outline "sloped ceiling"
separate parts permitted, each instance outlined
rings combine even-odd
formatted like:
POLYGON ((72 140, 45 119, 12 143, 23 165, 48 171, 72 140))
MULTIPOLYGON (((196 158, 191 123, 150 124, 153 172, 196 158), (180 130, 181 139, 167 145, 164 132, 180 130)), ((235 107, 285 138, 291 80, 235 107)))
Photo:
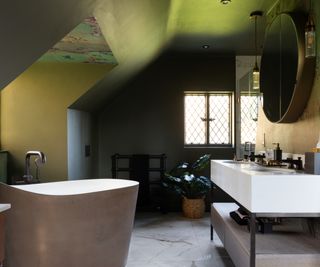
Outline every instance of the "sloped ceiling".
MULTIPOLYGON (((210 50, 220 53, 249 54, 254 54, 254 22, 250 17, 251 11, 261 10, 266 14, 278 0, 233 0, 227 5, 220 4, 220 0, 131 0, 110 0, 101 2, 95 9, 94 14, 98 21, 103 33, 107 40, 115 56, 120 64, 132 58, 136 60, 147 57, 147 55, 153 55, 166 44, 169 40, 173 40, 170 45, 173 49, 189 51, 192 50, 200 50, 202 45, 206 44, 210 45, 210 50)), ((265 16, 258 19, 258 40, 261 45, 263 39, 265 26, 265 16)))
MULTIPOLYGON (((254 24, 249 18, 250 11, 259 10, 266 12, 277 0, 233 0, 227 5, 222 5, 219 0, 67 0, 31 0, 27 1, 11 0, 3 3, 0 12, 1 27, 0 33, 3 38, 0 44, 0 54, 2 61, 0 75, 0 88, 2 88, 15 78, 86 18, 93 15, 97 20, 108 44, 119 65, 102 81, 89 91, 95 91, 94 96, 109 97, 108 91, 114 91, 125 83, 128 77, 132 77, 164 50, 169 49, 182 51, 201 50, 206 53, 201 47, 205 44, 210 45, 210 53, 254 54, 253 40, 254 24)), ((263 18, 259 22, 259 35, 261 44, 265 22, 263 18)), ((86 104, 82 106, 91 109, 96 103, 86 95, 86 104)), ((84 99, 78 99, 80 103, 84 99)), ((292 0, 296 2, 300 0, 292 0)))
MULTIPOLYGON (((159 55, 166 50, 172 50, 185 51, 187 57, 189 51, 216 54, 226 53, 230 55, 254 54, 254 22, 248 18, 252 11, 260 10, 266 13, 277 0, 233 0, 229 5, 222 5, 219 0, 134 0, 110 0, 100 3, 95 9, 94 14, 111 49, 119 64, 101 81, 74 103, 71 107, 91 111, 97 111, 107 104, 107 100, 116 94, 127 81, 136 75, 159 55), (211 45, 207 51, 201 47, 205 44, 211 45)), ((265 26, 265 19, 258 20, 259 44, 262 44, 265 26)))
MULTIPOLYGON (((257 5, 254 1, 248 2, 235 2, 229 5, 223 5, 218 1, 199 1, 196 6, 194 1, 173 0, 170 2, 158 1, 158 5, 148 5, 151 1, 139 1, 123 2, 120 12, 113 16, 117 7, 112 1, 104 2, 96 10, 106 38, 110 39, 120 63, 134 55, 134 44, 138 40, 137 53, 141 58, 151 47, 159 45, 174 36, 173 48, 181 50, 199 50, 203 44, 209 45, 211 50, 228 53, 247 54, 252 53, 254 23, 249 18, 249 14, 254 10, 265 10, 272 4, 274 0, 262 1, 257 5), (128 12, 141 14, 135 20, 133 25, 128 12), (137 38, 142 35, 147 41, 137 38), (124 38, 126 46, 120 43, 124 38), (162 22, 162 28, 159 24, 159 17, 162 22), (159 35, 159 25, 162 30, 159 35), (148 31, 152 26, 154 30, 148 31), (121 25, 126 25, 124 29, 121 25)), ((44 61, 75 62, 90 63, 117 63, 110 48, 101 32, 100 27, 95 18, 92 16, 87 18, 45 54, 39 60, 44 61)), ((258 29, 260 29, 260 40, 263 34, 264 16, 258 20, 258 29)))

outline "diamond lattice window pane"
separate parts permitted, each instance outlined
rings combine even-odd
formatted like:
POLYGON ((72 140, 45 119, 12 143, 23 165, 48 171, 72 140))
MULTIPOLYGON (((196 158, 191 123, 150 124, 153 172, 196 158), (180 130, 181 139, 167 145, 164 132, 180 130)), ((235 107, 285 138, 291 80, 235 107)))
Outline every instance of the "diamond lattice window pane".
POLYGON ((242 94, 244 95, 241 95, 241 144, 244 144, 246 142, 250 142, 253 144, 257 143, 256 142, 257 122, 258 114, 258 110, 259 96, 246 95, 242 94))
POLYGON ((206 144, 206 126, 205 122, 206 110, 206 100, 205 95, 201 94, 196 95, 195 93, 191 95, 185 95, 185 144, 206 144))
POLYGON ((230 95, 226 94, 216 94, 214 95, 210 95, 209 100, 209 144, 231 144, 231 104, 230 95))

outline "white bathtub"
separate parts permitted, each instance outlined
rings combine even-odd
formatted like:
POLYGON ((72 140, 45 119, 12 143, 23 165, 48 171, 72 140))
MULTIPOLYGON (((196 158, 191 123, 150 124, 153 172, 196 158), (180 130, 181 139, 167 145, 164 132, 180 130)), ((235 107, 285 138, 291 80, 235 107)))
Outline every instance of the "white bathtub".
POLYGON ((10 186, 0 183, 0 203, 11 203, 11 210, 7 211, 6 224, 6 258, 5 262, 7 267, 78 267, 82 266, 91 267, 122 267, 126 265, 127 258, 135 211, 138 189, 138 183, 134 181, 117 179, 95 179, 87 180, 68 181, 28 185, 10 186))

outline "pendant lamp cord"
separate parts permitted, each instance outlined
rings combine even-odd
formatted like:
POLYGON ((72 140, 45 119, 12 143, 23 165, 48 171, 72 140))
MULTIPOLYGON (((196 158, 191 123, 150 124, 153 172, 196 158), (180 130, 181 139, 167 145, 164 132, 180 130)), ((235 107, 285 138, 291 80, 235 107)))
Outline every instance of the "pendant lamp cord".
POLYGON ((257 14, 255 17, 255 60, 256 62, 255 62, 257 66, 257 52, 258 52, 257 49, 257 14))
POLYGON ((309 15, 311 13, 312 7, 312 0, 310 0, 309 3, 309 15))

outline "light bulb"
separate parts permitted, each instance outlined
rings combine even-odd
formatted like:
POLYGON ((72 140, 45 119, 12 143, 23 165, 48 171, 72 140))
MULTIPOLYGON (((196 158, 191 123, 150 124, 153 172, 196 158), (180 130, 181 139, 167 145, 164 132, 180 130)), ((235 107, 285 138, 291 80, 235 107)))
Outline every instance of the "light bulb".
POLYGON ((305 47, 306 45, 305 53, 305 57, 315 57, 316 55, 315 37, 315 31, 306 31, 305 34, 305 47))
POLYGON ((253 68, 252 77, 252 86, 253 90, 259 90, 260 88, 260 72, 256 61, 255 67, 253 68))
POLYGON ((310 14, 305 28, 305 56, 306 58, 315 57, 316 55, 316 40, 315 25, 313 19, 311 15, 310 14))

